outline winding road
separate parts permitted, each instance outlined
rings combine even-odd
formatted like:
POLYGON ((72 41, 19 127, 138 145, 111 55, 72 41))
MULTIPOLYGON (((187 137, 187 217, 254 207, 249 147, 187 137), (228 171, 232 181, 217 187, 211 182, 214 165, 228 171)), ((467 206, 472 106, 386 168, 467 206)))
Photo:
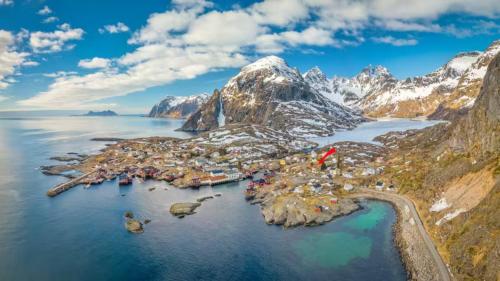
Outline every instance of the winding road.
POLYGON ((429 236, 420 218, 413 202, 413 201, 404 196, 399 194, 380 191, 365 188, 361 188, 358 193, 353 194, 349 197, 368 198, 373 198, 382 200, 391 201, 395 203, 400 203, 397 205, 403 205, 408 206, 411 216, 414 220, 421 236, 431 255, 434 261, 439 272, 440 276, 439 280, 446 281, 451 281, 452 279, 450 275, 447 267, 437 250, 433 242, 429 236))

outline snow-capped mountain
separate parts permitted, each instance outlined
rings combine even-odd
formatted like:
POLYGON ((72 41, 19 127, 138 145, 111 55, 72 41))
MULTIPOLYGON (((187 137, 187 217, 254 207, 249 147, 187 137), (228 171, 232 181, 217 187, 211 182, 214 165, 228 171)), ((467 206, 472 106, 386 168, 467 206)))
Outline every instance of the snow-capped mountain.
POLYGON ((317 89, 310 86, 310 85, 297 69, 291 67, 281 58, 274 56, 268 56, 242 68, 238 74, 228 81, 226 85, 219 91, 215 91, 209 101, 187 120, 181 129, 192 131, 201 131, 210 130, 230 123, 259 124, 300 136, 310 136, 331 135, 339 128, 352 128, 364 120, 357 112, 339 104, 319 93, 317 89))
POLYGON ((209 94, 203 93, 202 94, 190 96, 169 96, 167 97, 159 103, 153 106, 148 116, 151 117, 158 117, 181 118, 185 118, 189 117, 192 113, 196 112, 201 106, 204 103, 209 99, 209 94))
POLYGON ((458 54, 442 67, 426 75, 399 80, 392 76, 388 70, 381 66, 369 66, 352 78, 335 77, 329 79, 316 67, 307 72, 304 77, 310 86, 329 99, 352 108, 362 110, 365 115, 372 117, 383 117, 387 116, 402 117, 428 116, 434 113, 435 117, 446 117, 449 111, 464 112, 473 105, 479 91, 487 66, 492 59, 500 50, 500 40, 492 43, 485 52, 470 52, 458 54))

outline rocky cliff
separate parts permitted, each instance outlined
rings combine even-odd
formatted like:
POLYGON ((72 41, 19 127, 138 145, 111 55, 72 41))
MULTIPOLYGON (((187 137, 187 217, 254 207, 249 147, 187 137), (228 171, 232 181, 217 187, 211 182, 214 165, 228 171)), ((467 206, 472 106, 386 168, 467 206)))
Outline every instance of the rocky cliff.
MULTIPOLYGON (((414 199, 431 235, 438 245, 438 249, 450 268, 456 280, 498 280, 499 257, 500 251, 500 206, 500 54, 497 54, 490 62, 483 80, 477 100, 467 113, 455 118, 451 123, 438 125, 430 128, 404 133, 405 137, 397 137, 389 146, 399 148, 391 155, 386 174, 400 189, 414 199)), ((392 139, 386 136, 381 139, 392 139)))
POLYGON ((153 106, 153 107, 148 115, 149 117, 162 118, 168 117, 169 118, 186 118, 199 109, 203 103, 207 101, 210 95, 204 93, 204 94, 183 97, 177 96, 169 96, 167 97, 159 103, 153 106))
POLYGON ((284 131, 301 136, 309 136, 330 135, 340 128, 345 129, 352 128, 364 120, 358 113, 327 98, 321 94, 307 82, 297 69, 289 67, 283 59, 273 56, 268 56, 242 68, 239 74, 234 77, 219 91, 215 91, 210 100, 206 103, 183 124, 182 130, 195 131, 210 130, 228 124, 237 123, 265 125, 278 130, 284 131))

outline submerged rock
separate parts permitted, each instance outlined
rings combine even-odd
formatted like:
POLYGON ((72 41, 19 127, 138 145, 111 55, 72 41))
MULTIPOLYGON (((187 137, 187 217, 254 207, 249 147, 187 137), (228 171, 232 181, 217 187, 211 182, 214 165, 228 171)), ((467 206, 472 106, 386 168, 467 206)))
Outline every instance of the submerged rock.
POLYGON ((183 203, 174 203, 170 208, 170 213, 175 216, 180 217, 182 216, 194 214, 195 209, 202 205, 200 204, 202 203, 194 203, 187 202, 183 203))
POLYGON ((125 224, 126 229, 130 232, 133 233, 142 233, 144 232, 143 228, 143 224, 139 221, 134 219, 128 219, 125 224))
POLYGON ((201 197, 197 199, 197 202, 201 202, 205 201, 209 199, 213 199, 215 197, 211 196, 203 196, 205 197, 201 197))

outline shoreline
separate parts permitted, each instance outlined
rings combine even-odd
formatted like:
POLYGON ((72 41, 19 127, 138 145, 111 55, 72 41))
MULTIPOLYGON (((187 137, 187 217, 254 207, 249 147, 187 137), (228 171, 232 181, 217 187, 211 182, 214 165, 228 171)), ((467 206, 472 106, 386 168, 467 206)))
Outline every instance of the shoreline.
POLYGON ((384 201, 392 205, 396 211, 397 216, 396 223, 393 227, 394 241, 401 256, 401 259, 408 274, 408 280, 422 280, 429 281, 433 280, 438 281, 442 280, 447 281, 451 280, 449 272, 447 267, 440 256, 436 257, 435 254, 439 255, 433 241, 431 247, 427 244, 423 235, 430 235, 426 232, 424 234, 418 229, 417 224, 410 211, 410 207, 400 195, 395 193, 393 194, 366 189, 362 189, 359 193, 353 193, 347 197, 357 199, 367 199, 384 201))

